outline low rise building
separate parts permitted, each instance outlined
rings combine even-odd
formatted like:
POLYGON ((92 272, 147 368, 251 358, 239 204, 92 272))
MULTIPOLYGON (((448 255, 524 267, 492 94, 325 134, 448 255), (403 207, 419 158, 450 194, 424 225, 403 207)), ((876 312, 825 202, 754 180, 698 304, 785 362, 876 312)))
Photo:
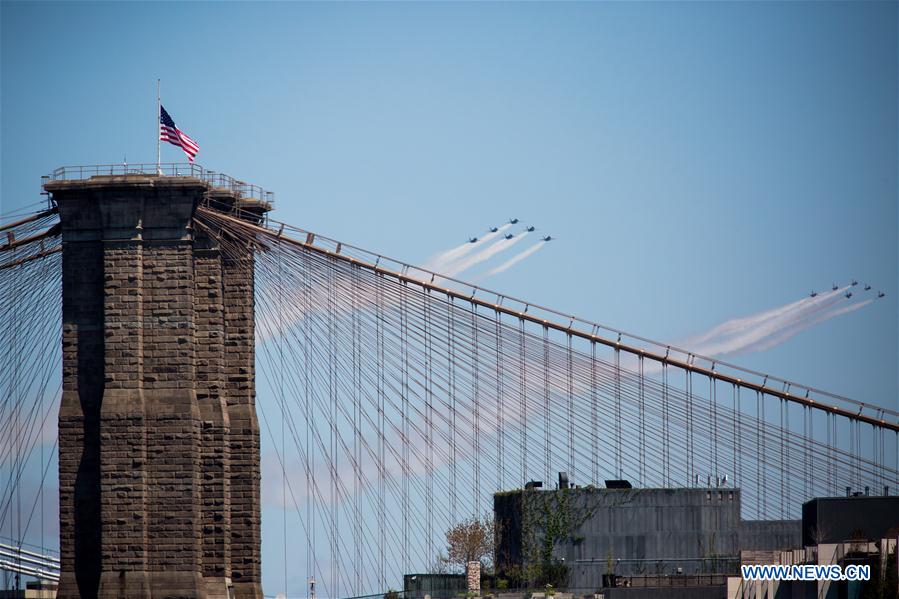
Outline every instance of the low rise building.
POLYGON ((54 582, 29 581, 25 585, 25 589, 13 590, 0 590, 0 599, 56 599, 58 585, 54 582))
POLYGON ((494 507, 497 526, 497 576, 511 578, 514 584, 556 583, 579 593, 605 588, 636 587, 652 580, 659 585, 687 584, 688 579, 700 586, 719 585, 723 592, 726 576, 738 573, 742 550, 777 550, 795 546, 801 541, 801 523, 797 520, 773 521, 746 521, 741 518, 740 489, 724 487, 669 489, 599 488, 591 487, 542 490, 531 488, 494 494, 494 507))
POLYGON ((793 580, 788 578, 765 580, 747 580, 740 576, 728 577, 727 599, 755 599, 769 597, 780 599, 803 599, 810 596, 819 599, 841 599, 845 597, 858 597, 864 588, 875 589, 868 596, 896 597, 899 584, 899 568, 897 564, 897 540, 899 536, 899 497, 847 493, 847 497, 814 498, 802 505, 802 543, 793 548, 779 551, 744 551, 741 555, 741 565, 838 566, 845 572, 847 566, 868 566, 871 580, 793 580))

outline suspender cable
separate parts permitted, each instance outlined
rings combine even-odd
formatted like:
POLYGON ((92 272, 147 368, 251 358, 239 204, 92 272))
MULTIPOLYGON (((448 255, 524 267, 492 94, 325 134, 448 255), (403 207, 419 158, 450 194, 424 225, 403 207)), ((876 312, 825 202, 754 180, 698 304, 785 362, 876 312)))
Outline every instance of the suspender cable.
POLYGON ((712 440, 712 462, 710 466, 710 474, 715 476, 717 487, 719 479, 718 442, 717 435, 718 429, 717 414, 716 391, 715 381, 712 377, 708 377, 709 383, 709 405, 710 437, 712 440))
POLYGON ((544 418, 544 458, 545 480, 550 482, 551 478, 551 452, 550 454, 551 441, 550 422, 551 424, 550 403, 549 378, 549 328, 543 327, 543 347, 544 351, 543 364, 544 418))
POLYGON ((568 412, 567 416, 568 440, 568 467, 570 480, 576 480, 577 476, 575 471, 574 428, 574 400, 573 377, 573 359, 572 336, 568 334, 567 339, 568 344, 567 359, 567 406, 568 412))
POLYGON ((599 484, 599 451, 598 442, 599 416, 596 371, 597 366, 596 362, 596 343, 591 343, 591 362, 590 387, 591 409, 591 419, 592 429, 594 433, 591 437, 591 448, 592 478, 591 482, 594 484, 599 484))
POLYGON ((525 346, 525 321, 519 318, 519 362, 518 366, 520 370, 519 393, 519 407, 522 423, 520 435, 521 469, 521 478, 520 483, 523 484, 528 481, 528 462, 527 458, 528 454, 527 439, 528 424, 527 417, 527 397, 526 393, 527 379, 527 364, 525 346))
POLYGON ((501 490, 505 490, 504 483, 504 458, 505 454, 504 441, 505 433, 504 410, 504 392, 503 369, 501 324, 501 315, 498 310, 494 312, 495 324, 496 362, 496 394, 497 416, 497 435, 498 439, 497 454, 497 488, 501 490))

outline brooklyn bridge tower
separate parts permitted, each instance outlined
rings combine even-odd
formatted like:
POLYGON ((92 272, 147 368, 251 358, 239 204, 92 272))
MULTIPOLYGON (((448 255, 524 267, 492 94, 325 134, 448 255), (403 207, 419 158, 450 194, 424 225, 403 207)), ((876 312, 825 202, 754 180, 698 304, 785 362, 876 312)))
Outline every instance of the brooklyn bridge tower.
POLYGON ((245 244, 222 248, 227 240, 195 219, 196 208, 204 204, 256 222, 271 208, 265 195, 229 178, 195 169, 188 176, 145 174, 101 175, 71 180, 58 176, 44 185, 59 209, 63 249, 63 393, 59 419, 61 598, 260 598, 259 430, 255 411, 253 249, 245 244))

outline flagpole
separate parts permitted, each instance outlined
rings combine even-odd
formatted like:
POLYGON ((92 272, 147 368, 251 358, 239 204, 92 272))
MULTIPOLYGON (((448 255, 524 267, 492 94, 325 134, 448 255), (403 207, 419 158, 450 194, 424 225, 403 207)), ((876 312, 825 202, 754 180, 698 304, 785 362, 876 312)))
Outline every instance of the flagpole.
POLYGON ((158 77, 157 82, 157 107, 156 128, 157 150, 157 175, 162 175, 161 166, 161 150, 160 133, 161 111, 160 86, 160 80, 158 77))

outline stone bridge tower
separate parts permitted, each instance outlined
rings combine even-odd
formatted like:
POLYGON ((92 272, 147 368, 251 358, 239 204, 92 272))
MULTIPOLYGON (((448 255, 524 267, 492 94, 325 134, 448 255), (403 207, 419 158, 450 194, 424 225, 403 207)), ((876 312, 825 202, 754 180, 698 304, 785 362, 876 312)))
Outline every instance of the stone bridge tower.
POLYGON ((260 558, 259 431, 255 410, 253 268, 252 249, 241 255, 223 251, 216 238, 193 221, 196 207, 204 202, 227 209, 240 206, 242 217, 259 221, 270 206, 194 177, 131 174, 47 182, 45 186, 60 210, 63 246, 63 393, 59 417, 61 598, 261 598, 260 558))

